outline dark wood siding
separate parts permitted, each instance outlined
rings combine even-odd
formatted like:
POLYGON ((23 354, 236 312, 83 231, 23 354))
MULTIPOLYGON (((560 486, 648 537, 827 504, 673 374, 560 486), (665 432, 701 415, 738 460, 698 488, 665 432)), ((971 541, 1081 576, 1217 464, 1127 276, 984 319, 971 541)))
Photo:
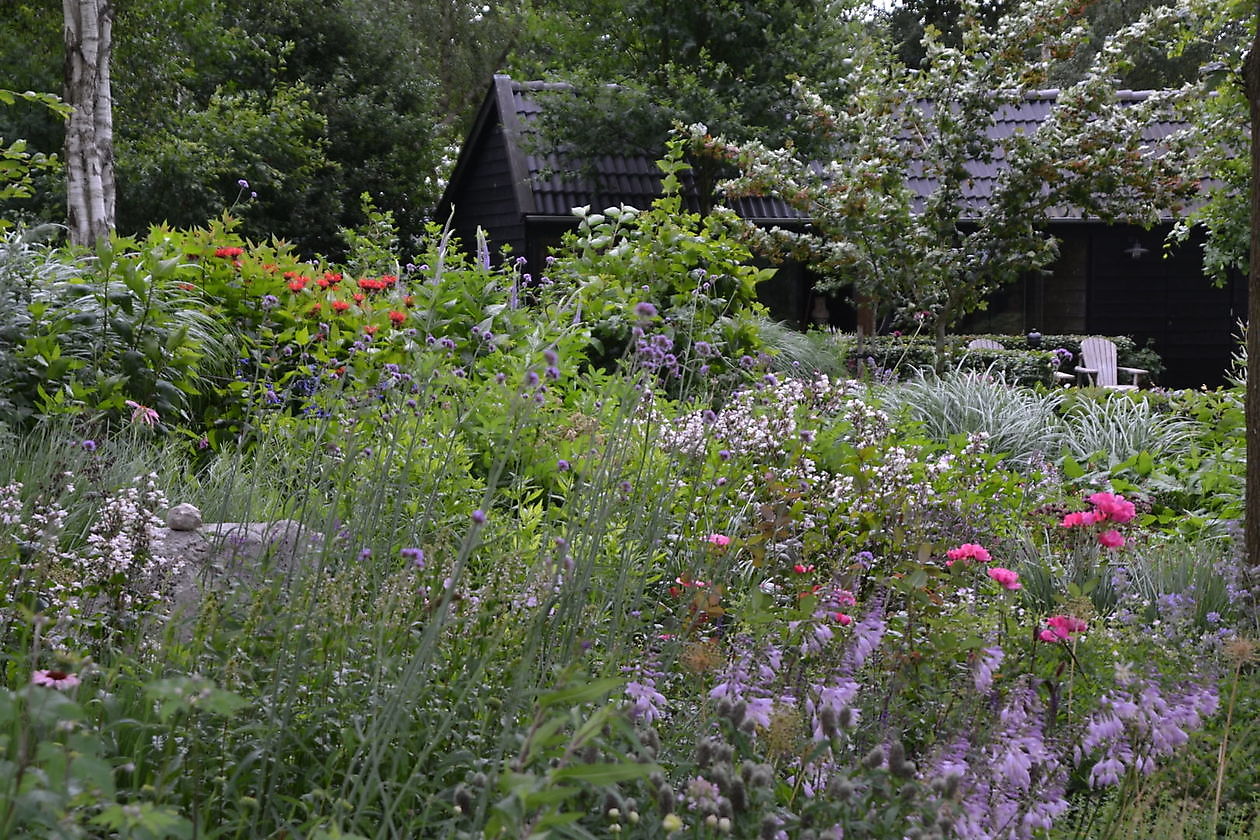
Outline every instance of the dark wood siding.
POLYGON ((1090 333, 1131 335, 1141 345, 1149 340, 1162 359, 1166 370, 1161 383, 1171 387, 1192 387, 1221 384, 1233 344, 1236 318, 1243 313, 1237 310, 1236 289, 1215 287, 1201 272, 1201 245, 1194 241, 1170 250, 1164 248, 1165 226, 1148 231, 1132 227, 1116 227, 1095 232, 1091 249, 1091 279, 1089 299, 1088 328, 1090 333))
POLYGON ((455 217, 454 229, 468 251, 474 252, 477 228, 481 227, 488 235, 491 252, 497 262, 504 246, 510 246, 512 254, 525 254, 525 231, 521 209, 517 205, 508 159, 508 151, 502 126, 496 119, 489 128, 478 137, 465 177, 452 197, 455 217))

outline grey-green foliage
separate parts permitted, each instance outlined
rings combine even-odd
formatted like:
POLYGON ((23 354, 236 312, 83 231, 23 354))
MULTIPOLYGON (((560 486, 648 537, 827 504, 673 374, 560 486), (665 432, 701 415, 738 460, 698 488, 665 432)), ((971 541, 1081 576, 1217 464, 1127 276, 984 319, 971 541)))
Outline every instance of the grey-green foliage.
POLYGON ((1057 391, 1041 393, 1031 389, 1009 386, 1001 376, 986 372, 954 370, 941 375, 925 370, 915 379, 889 387, 883 396, 888 404, 901 410, 911 419, 920 423, 928 437, 943 441, 954 435, 980 433, 988 434, 990 450, 1018 463, 1030 463, 1046 456, 1054 457, 1062 445, 1062 427, 1057 410, 1064 397, 1057 391))
POLYGON ((1083 461, 1102 453, 1108 467, 1145 451, 1157 458, 1181 455, 1190 445, 1197 428, 1195 421, 1156 411, 1152 404, 1139 396, 1131 398, 1124 394, 1108 394, 1102 399, 1077 399, 1064 413, 1063 443, 1074 458, 1083 461))
POLYGON ((757 330, 768 352, 773 356, 772 367, 779 372, 810 378, 823 373, 832 378, 846 377, 845 362, 852 339, 839 332, 829 331, 802 332, 783 323, 763 318, 758 320, 757 330))

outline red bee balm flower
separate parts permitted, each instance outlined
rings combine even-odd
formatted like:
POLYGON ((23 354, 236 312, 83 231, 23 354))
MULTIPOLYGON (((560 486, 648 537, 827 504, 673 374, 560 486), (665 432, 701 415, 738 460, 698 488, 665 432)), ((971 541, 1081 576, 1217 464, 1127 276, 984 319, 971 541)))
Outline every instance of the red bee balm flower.
POLYGON ((394 326, 401 326, 406 320, 406 314, 400 311, 395 310, 391 310, 388 315, 390 320, 394 326))
POLYGON ((334 311, 339 313, 344 312, 350 308, 350 304, 344 301, 339 300, 332 302, 332 307, 334 311))
POLYGON ((230 258, 235 258, 241 256, 243 253, 243 249, 238 247, 221 247, 215 250, 215 257, 230 258))

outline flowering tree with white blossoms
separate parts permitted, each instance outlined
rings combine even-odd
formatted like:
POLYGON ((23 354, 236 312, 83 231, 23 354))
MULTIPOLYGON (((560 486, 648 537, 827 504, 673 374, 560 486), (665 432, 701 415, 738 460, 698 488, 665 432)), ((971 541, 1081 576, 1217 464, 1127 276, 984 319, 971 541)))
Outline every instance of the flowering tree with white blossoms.
POLYGON ((1127 51, 1160 17, 1118 33, 1099 54, 1087 78, 1057 94, 1050 115, 1029 132, 1000 136, 994 129, 1004 110, 1016 107, 1046 84, 1054 62, 1070 54, 1086 32, 1067 0, 1032 0, 1004 17, 995 29, 986 32, 973 14, 959 47, 946 46, 931 30, 926 37, 927 57, 920 71, 898 66, 889 51, 858 63, 843 101, 827 103, 802 81, 796 87, 801 117, 831 141, 831 161, 806 160, 794 147, 774 149, 757 142, 734 144, 695 125, 691 130, 694 146, 736 166, 739 175, 722 185, 727 198, 772 194, 812 220, 805 232, 746 227, 755 248, 773 259, 800 259, 820 274, 819 290, 852 289, 858 301, 924 321, 935 329, 939 357, 947 329, 978 308, 995 288, 1048 265, 1057 255, 1057 242, 1044 229, 1042 221, 1069 208, 1085 217, 1150 226, 1168 212, 1177 212, 1196 189, 1179 156, 1144 144, 1141 128, 1166 114, 1171 103, 1162 95, 1119 97, 1110 78, 1127 51), (974 196, 972 189, 980 165, 1002 167, 988 198, 974 196))

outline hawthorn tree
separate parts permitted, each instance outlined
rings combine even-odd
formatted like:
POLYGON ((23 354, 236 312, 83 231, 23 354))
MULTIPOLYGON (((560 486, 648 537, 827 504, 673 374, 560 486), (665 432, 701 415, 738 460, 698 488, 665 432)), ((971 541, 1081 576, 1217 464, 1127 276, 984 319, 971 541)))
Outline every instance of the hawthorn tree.
POLYGON ((1087 31, 1071 13, 1070 0, 1034 0, 1008 13, 993 27, 982 26, 978 14, 966 19, 956 46, 947 45, 929 27, 921 67, 911 70, 887 54, 856 69, 838 102, 830 103, 803 84, 797 86, 800 119, 829 140, 829 159, 819 160, 788 146, 773 148, 761 142, 739 143, 693 131, 695 146, 737 166, 739 175, 723 185, 726 196, 776 195, 812 219, 807 232, 747 227, 746 233, 758 251, 774 259, 793 258, 807 263, 820 275, 820 291, 852 289, 857 300, 931 326, 941 360, 947 331, 1000 286, 1049 265, 1058 252, 1042 221, 1065 208, 1105 221, 1152 225, 1167 211, 1177 211, 1196 188, 1179 155, 1145 146, 1140 130, 1171 107, 1166 96, 1120 97, 1110 78, 1129 41, 1141 33, 1132 27, 1107 44, 1084 79, 1058 93, 1048 117, 1029 132, 1000 136, 994 129, 1002 109, 1016 108, 1044 84, 1052 67, 1079 43, 1087 31), (1002 169, 987 198, 971 194, 978 167, 1001 161, 1002 169))

